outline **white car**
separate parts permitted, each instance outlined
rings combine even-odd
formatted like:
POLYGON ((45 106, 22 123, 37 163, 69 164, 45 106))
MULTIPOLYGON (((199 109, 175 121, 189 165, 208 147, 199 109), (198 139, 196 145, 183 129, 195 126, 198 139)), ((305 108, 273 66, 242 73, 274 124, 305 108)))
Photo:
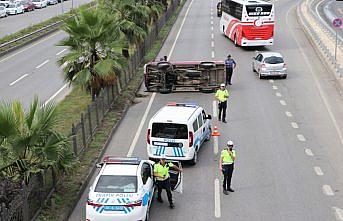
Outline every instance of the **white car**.
POLYGON ((35 8, 42 8, 47 7, 47 0, 32 0, 32 2, 35 6, 35 8))
POLYGON ((49 5, 53 5, 58 4, 58 0, 47 0, 47 4, 49 5))
POLYGON ((6 8, 6 10, 7 14, 11 15, 15 15, 20 13, 24 13, 24 9, 23 5, 19 2, 14 2, 16 3, 9 4, 6 8))
POLYGON ((267 76, 278 76, 283 78, 287 78, 287 71, 286 64, 283 57, 280 53, 274 52, 260 52, 262 53, 257 53, 257 57, 253 57, 252 65, 252 69, 253 71, 258 73, 260 79, 267 76))
POLYGON ((7 17, 7 15, 6 8, 4 6, 0 6, 0 17, 7 17))
POLYGON ((104 158, 103 163, 96 165, 101 168, 101 170, 90 188, 90 190, 86 206, 86 221, 137 221, 147 221, 149 217, 149 212, 154 193, 153 168, 154 161, 144 160, 137 158, 120 158, 109 156, 104 158))

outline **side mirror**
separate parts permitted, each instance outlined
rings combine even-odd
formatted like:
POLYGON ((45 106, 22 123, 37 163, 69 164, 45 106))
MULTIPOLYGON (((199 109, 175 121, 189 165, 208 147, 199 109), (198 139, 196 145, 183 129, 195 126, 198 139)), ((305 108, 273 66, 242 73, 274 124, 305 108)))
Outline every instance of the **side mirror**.
POLYGON ((96 163, 96 168, 102 168, 102 167, 104 163, 98 163, 97 165, 96 163))
POLYGON ((252 57, 252 59, 256 60, 256 57, 252 57))
POLYGON ((212 119, 212 117, 209 113, 206 117, 206 119, 212 119))

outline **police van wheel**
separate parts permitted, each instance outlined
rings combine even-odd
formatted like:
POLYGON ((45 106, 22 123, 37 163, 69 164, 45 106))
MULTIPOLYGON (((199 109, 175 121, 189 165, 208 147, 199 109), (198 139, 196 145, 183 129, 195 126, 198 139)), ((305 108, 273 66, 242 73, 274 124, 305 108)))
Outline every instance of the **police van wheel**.
POLYGON ((263 79, 264 78, 259 72, 259 79, 263 79))
POLYGON ((190 164, 193 165, 195 165, 197 162, 197 150, 196 152, 195 150, 194 155, 192 160, 190 160, 190 164))
POLYGON ((169 88, 162 88, 158 91, 162 94, 167 94, 172 92, 173 91, 169 88))

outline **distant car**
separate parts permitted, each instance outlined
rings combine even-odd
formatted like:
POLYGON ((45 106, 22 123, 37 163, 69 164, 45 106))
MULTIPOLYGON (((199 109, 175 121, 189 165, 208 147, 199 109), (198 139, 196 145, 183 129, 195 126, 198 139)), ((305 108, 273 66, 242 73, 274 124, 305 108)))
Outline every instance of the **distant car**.
POLYGON ((139 158, 119 158, 110 156, 106 156, 102 164, 96 166, 101 167, 102 168, 90 189, 88 200, 86 206, 86 220, 89 221, 134 221, 147 221, 149 217, 150 206, 154 195, 153 166, 154 162, 149 160, 143 160, 139 158))
POLYGON ((6 8, 4 6, 0 6, 0 17, 7 17, 7 15, 6 8))
POLYGON ((53 5, 58 4, 58 0, 47 0, 48 5, 53 5))
POLYGON ((0 4, 5 7, 11 3, 13 3, 11 1, 7 0, 0 0, 0 4))
POLYGON ((35 6, 35 8, 42 8, 47 7, 47 0, 32 0, 32 1, 35 6))
POLYGON ((280 53, 274 52, 263 52, 261 53, 257 53, 257 57, 253 57, 252 65, 252 69, 253 71, 258 73, 260 79, 264 77, 271 76, 278 76, 282 78, 287 78, 287 71, 286 64, 283 57, 280 53))
POLYGON ((19 2, 14 2, 16 3, 9 4, 6 8, 6 10, 7 14, 11 15, 15 15, 20 13, 24 13, 24 9, 23 5, 19 2))
POLYGON ((23 6, 25 11, 27 12, 35 10, 35 5, 31 2, 33 1, 27 0, 23 0, 25 1, 22 1, 23 6))

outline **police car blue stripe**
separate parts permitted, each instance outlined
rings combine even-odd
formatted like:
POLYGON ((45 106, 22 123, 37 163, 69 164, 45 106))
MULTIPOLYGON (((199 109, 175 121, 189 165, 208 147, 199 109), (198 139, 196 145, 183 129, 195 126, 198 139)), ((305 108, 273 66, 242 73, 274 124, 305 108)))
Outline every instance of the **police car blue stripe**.
POLYGON ((181 157, 181 153, 180 148, 176 147, 176 149, 178 153, 178 157, 181 157))
POLYGON ((174 148, 173 146, 173 151, 175 157, 176 155, 175 146, 174 148))
POLYGON ((182 148, 180 148, 181 153, 181 157, 184 157, 184 153, 182 148))
POLYGON ((105 202, 105 203, 109 203, 108 202, 110 198, 107 198, 105 202))
POLYGON ((164 156, 166 149, 166 147, 164 145, 163 149, 163 153, 162 153, 164 156))

